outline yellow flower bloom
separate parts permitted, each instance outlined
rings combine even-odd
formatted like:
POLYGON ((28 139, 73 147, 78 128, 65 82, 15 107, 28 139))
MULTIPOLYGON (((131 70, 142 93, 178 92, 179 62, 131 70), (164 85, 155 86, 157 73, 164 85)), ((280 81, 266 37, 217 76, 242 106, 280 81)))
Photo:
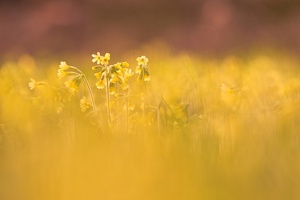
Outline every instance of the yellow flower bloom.
POLYGON ((60 70, 66 70, 70 68, 65 61, 61 61, 59 66, 60 70))
POLYGON ((138 65, 147 65, 148 61, 148 58, 146 56, 142 56, 140 57, 139 57, 136 59, 138 63, 138 65))
POLYGON ((74 92, 78 92, 79 88, 79 85, 75 82, 77 81, 71 80, 66 80, 68 81, 64 81, 66 82, 64 83, 66 87, 70 89, 70 91, 74 93, 74 92))
POLYGON ((104 88, 104 84, 103 80, 99 80, 96 84, 96 87, 99 89, 103 89, 104 88))
POLYGON ((95 63, 99 64, 101 63, 101 57, 102 57, 98 51, 97 54, 92 54, 93 59, 92 60, 93 63, 97 62, 95 63))
POLYGON ((100 64, 103 65, 108 65, 110 58, 110 54, 108 53, 106 53, 104 57, 101 57, 101 59, 100 64))
POLYGON ((122 62, 121 65, 121 67, 127 67, 125 68, 129 67, 129 63, 127 62, 122 62))
POLYGON ((119 79, 117 75, 113 74, 110 80, 111 83, 115 83, 119 82, 119 79))
POLYGON ((137 73, 141 73, 142 69, 142 68, 139 64, 136 68, 135 72, 137 73))
POLYGON ((113 65, 114 67, 115 68, 120 70, 121 68, 122 70, 121 63, 119 62, 113 65))
POLYGON ((126 69, 126 71, 124 73, 124 78, 126 78, 126 80, 131 77, 134 73, 134 71, 133 73, 131 69, 126 69))
POLYGON ((149 75, 145 75, 144 77, 144 81, 150 81, 150 76, 149 75))
POLYGON ((63 78, 63 77, 67 76, 67 72, 63 71, 65 70, 59 69, 58 70, 57 74, 59 79, 63 78))
POLYGON ((84 97, 80 99, 80 107, 82 112, 86 112, 88 108, 89 109, 91 106, 92 105, 88 102, 87 101, 87 100, 85 96, 84 97))
POLYGON ((116 88, 115 89, 115 85, 116 84, 112 83, 110 85, 109 91, 111 95, 115 94, 116 88))
POLYGON ((94 74, 97 79, 100 79, 102 75, 102 72, 98 72, 94 74))
POLYGON ((29 81, 28 85, 30 89, 31 90, 32 90, 36 87, 37 83, 34 79, 30 78, 30 83, 29 81))

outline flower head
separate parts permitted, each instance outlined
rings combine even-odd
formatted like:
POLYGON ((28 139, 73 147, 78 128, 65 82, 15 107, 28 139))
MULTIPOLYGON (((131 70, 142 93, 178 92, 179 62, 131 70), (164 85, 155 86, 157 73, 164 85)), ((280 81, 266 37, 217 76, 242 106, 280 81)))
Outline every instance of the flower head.
POLYGON ((84 97, 80 99, 80 107, 82 112, 86 112, 91 106, 91 105, 87 100, 85 96, 84 97))
POLYGON ((60 70, 64 70, 62 71, 69 69, 70 68, 68 64, 67 66, 67 63, 65 61, 61 61, 59 66, 60 70))
POLYGON ((103 55, 101 58, 100 64, 103 65, 108 65, 110 58, 110 54, 108 53, 106 53, 104 57, 103 55))
POLYGON ((82 73, 81 75, 79 75, 70 80, 65 81, 65 86, 70 89, 71 92, 73 93, 78 92, 81 81, 83 77, 82 73))
POLYGON ((129 69, 126 69, 124 73, 124 78, 123 76, 124 82, 127 82, 130 77, 133 77, 131 76, 135 73, 131 71, 133 70, 129 69))
POLYGON ((146 56, 142 56, 140 57, 139 57, 136 59, 138 63, 138 65, 147 65, 148 61, 148 58, 146 56))
POLYGON ((30 89, 31 90, 32 90, 36 87, 37 83, 34 79, 30 78, 30 83, 29 81, 28 85, 30 89))
POLYGON ((121 65, 121 67, 125 67, 125 68, 129 67, 129 63, 127 62, 122 62, 121 65))
POLYGON ((61 69, 58 69, 58 70, 57 74, 59 79, 63 78, 63 77, 67 76, 68 73, 61 69))
POLYGON ((103 80, 99 80, 96 84, 96 87, 99 89, 103 89, 104 88, 104 84, 103 80))
POLYGON ((102 57, 98 51, 96 54, 92 54, 93 59, 92 60, 93 63, 97 63, 99 65, 101 61, 101 57, 102 57))
POLYGON ((78 92, 79 88, 79 85, 73 80, 68 80, 64 82, 65 86, 65 87, 69 88, 72 93, 78 92))

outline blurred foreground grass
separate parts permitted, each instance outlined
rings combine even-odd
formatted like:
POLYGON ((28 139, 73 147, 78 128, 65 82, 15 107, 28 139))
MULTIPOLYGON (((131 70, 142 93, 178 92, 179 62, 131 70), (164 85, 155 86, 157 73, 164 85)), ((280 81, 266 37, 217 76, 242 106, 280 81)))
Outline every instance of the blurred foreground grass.
MULTIPOLYGON (((93 116, 80 112, 79 99, 85 95, 86 88, 82 87, 77 95, 71 97, 63 93, 63 82, 57 79, 57 70, 60 60, 38 61, 26 55, 16 60, 4 62, 0 70, 0 199, 7 200, 63 199, 67 200, 122 199, 180 199, 193 200, 236 199, 253 200, 300 199, 300 159, 299 155, 300 113, 300 82, 299 61, 292 57, 277 53, 266 53, 258 52, 242 56, 229 56, 221 59, 203 58, 196 55, 174 55, 165 51, 148 48, 144 53, 149 57, 149 68, 152 78, 147 87, 147 104, 152 106, 146 113, 145 124, 141 120, 140 97, 133 98, 136 109, 130 112, 130 132, 126 131, 124 119, 122 113, 114 117, 114 131, 109 134, 101 134, 93 116), (31 91, 28 87, 29 78, 46 81, 52 87, 40 87, 31 91)), ((105 119, 105 92, 96 89, 90 62, 83 63, 86 67, 77 66, 71 59, 67 62, 80 68, 85 72, 92 84, 97 106, 105 119)), ((140 87, 133 78, 132 83, 132 93, 139 94, 140 87)), ((134 70, 136 55, 130 54, 126 58, 134 70)))

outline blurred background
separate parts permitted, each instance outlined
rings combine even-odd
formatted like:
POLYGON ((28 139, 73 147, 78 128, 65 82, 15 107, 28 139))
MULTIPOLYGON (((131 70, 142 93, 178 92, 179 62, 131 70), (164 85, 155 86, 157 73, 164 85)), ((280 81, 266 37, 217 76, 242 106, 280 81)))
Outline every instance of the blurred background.
POLYGON ((27 53, 45 56, 67 52, 71 53, 90 52, 96 51, 118 53, 138 48, 142 45, 162 42, 168 45, 175 51, 194 51, 209 54, 217 54, 255 47, 272 47, 296 52, 300 51, 300 1, 296 0, 163 0, 83 0, 49 0, 45 1, 37 0, 0 0, 0 55, 17 55, 27 53))

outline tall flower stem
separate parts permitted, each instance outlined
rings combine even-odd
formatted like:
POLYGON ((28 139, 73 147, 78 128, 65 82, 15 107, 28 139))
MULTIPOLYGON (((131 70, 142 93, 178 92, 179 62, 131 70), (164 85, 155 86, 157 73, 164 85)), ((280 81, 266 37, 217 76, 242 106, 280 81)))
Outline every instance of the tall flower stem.
POLYGON ((143 88, 142 99, 143 107, 142 111, 143 109, 142 116, 143 121, 145 124, 145 119, 146 105, 147 100, 146 99, 146 95, 147 97, 146 92, 146 83, 143 79, 143 88))
POLYGON ((100 118, 99 112, 97 110, 94 97, 91 87, 85 75, 83 75, 83 77, 87 86, 91 101, 92 101, 93 110, 97 119, 98 119, 99 126, 101 130, 102 134, 103 133, 103 129, 102 124, 100 118))
POLYGON ((107 108, 107 112, 108 124, 110 130, 111 128, 111 117, 110 102, 110 82, 107 76, 106 78, 106 94, 107 108))
POLYGON ((125 92, 126 102, 126 122, 127 134, 129 131, 129 90, 128 88, 125 92))

